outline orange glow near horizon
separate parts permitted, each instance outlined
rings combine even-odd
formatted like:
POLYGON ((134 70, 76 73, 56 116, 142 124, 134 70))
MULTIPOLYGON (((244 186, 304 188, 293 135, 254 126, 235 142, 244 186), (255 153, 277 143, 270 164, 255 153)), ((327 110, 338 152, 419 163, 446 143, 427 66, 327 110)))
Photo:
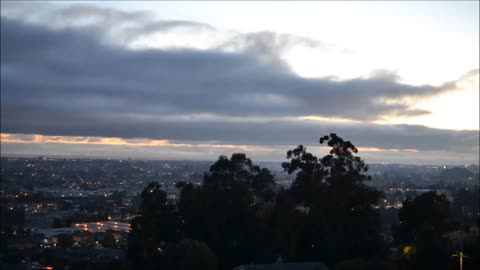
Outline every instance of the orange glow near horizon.
MULTIPOLYGON (((72 144, 91 145, 102 145, 144 147, 144 146, 159 147, 211 147, 216 148, 239 149, 250 151, 259 150, 265 150, 269 149, 268 147, 249 145, 216 144, 202 143, 197 144, 183 143, 174 143, 167 140, 157 140, 140 138, 132 139, 125 139, 117 137, 101 137, 79 136, 51 136, 34 134, 32 139, 25 139, 14 136, 20 134, 15 134, 1 133, 0 135, 1 143, 20 143, 24 144, 39 143, 72 144)), ((24 133, 19 135, 25 135, 24 133)))
POLYGON ((300 120, 304 120, 317 121, 327 122, 344 123, 362 123, 362 121, 347 118, 335 117, 327 117, 315 115, 309 115, 305 116, 301 116, 296 119, 300 120))
MULTIPOLYGON (((87 145, 104 145, 119 146, 142 147, 208 147, 213 148, 236 149, 247 151, 273 151, 279 148, 279 146, 242 145, 224 144, 219 144, 201 143, 197 144, 185 143, 175 143, 168 140, 157 140, 140 138, 132 139, 125 139, 117 137, 101 137, 79 136, 53 136, 34 134, 30 135, 22 134, 18 134, 0 133, 0 141, 3 145, 4 143, 23 144, 39 144, 43 143, 62 144, 87 145), (31 139, 20 137, 25 136, 31 136, 31 139)), ((408 152, 415 153, 420 151, 416 149, 389 149, 374 147, 357 147, 360 152, 408 152)), ((323 146, 318 147, 322 149, 329 149, 329 147, 323 146)), ((286 149, 292 146, 285 146, 286 149)))
POLYGON ((401 151, 406 152, 410 152, 414 153, 419 152, 419 150, 411 148, 405 149, 388 149, 373 147, 358 147, 356 148, 360 151, 358 152, 399 152, 401 151))

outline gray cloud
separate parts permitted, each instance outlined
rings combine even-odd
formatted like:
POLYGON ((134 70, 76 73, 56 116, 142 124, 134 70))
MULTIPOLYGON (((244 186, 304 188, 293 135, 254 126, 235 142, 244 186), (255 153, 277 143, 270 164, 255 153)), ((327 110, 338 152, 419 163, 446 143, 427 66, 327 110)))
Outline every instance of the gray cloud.
POLYGON ((86 110, 78 111, 62 111, 51 109, 39 109, 36 114, 31 114, 20 108, 16 111, 9 113, 16 117, 10 121, 2 121, 2 132, 11 133, 35 133, 47 135, 123 137, 124 138, 139 138, 166 139, 176 142, 238 144, 275 146, 302 144, 314 144, 320 135, 334 131, 343 136, 352 140, 359 146, 392 149, 417 149, 421 151, 447 150, 454 152, 478 152, 479 131, 458 131, 434 129, 422 126, 402 125, 344 124, 325 123, 313 121, 287 120, 251 120, 247 118, 242 121, 238 120, 233 122, 227 119, 183 119, 155 117, 141 118, 127 113, 118 115, 108 114, 100 114, 86 110))
POLYGON ((337 48, 332 45, 330 45, 323 42, 306 37, 282 33, 277 33, 270 31, 260 31, 262 32, 243 33, 235 36, 220 46, 233 49, 236 51, 251 51, 263 54, 272 54, 278 55, 287 50, 297 45, 300 45, 312 48, 316 48, 324 50, 332 50, 337 48))
MULTIPOLYGON (((296 116, 316 115, 349 118, 362 121, 377 119, 387 114, 404 115, 421 115, 429 112, 412 109, 407 103, 384 103, 385 99, 399 100, 405 97, 424 97, 447 91, 455 82, 449 82, 442 87, 424 86, 412 86, 400 83, 393 76, 378 76, 341 81, 329 79, 306 79, 293 74, 285 67, 263 59, 255 53, 227 53, 214 50, 132 50, 106 45, 99 41, 97 36, 75 29, 52 30, 2 18, 1 27, 1 131, 7 133, 164 139, 176 141, 207 142, 260 145, 290 145, 298 143, 310 143, 320 135, 335 131, 360 145, 387 148, 414 148, 427 151, 440 150, 470 153, 478 150, 479 131, 451 131, 404 125, 388 126, 365 124, 334 124, 293 120, 296 116)), ((114 18, 124 16, 120 13, 110 16, 114 18)))
MULTIPOLYGON (((147 36, 155 36, 155 34, 167 34, 172 31, 178 34, 187 34, 194 36, 200 33, 209 35, 209 47, 216 50, 225 51, 243 52, 263 58, 263 61, 269 61, 271 65, 282 66, 285 70, 290 68, 282 58, 282 55, 293 48, 300 46, 323 51, 346 53, 353 53, 350 49, 343 48, 339 46, 297 35, 267 31, 248 33, 240 33, 219 30, 208 24, 196 21, 182 20, 158 20, 152 12, 142 11, 125 11, 88 4, 74 4, 63 7, 43 2, 30 4, 2 2, 3 15, 7 18, 22 18, 22 20, 36 25, 47 26, 53 29, 74 29, 88 32, 104 42, 115 45, 130 46, 136 46, 138 41, 147 36)), ((168 46, 184 48, 192 47, 192 43, 173 43, 168 46)), ((142 46, 152 46, 144 43, 142 46)))
POLYGON ((237 34, 226 40, 226 41, 215 47, 215 49, 228 52, 242 52, 247 54, 254 55, 259 59, 270 63, 270 65, 287 70, 291 69, 284 57, 288 52, 296 48, 301 47, 332 53, 333 52, 344 54, 349 53, 353 51, 342 47, 306 37, 284 33, 278 33, 271 31, 259 31, 261 32, 241 33, 237 34))
POLYGON ((2 17, 11 18, 22 18, 23 21, 33 24, 48 26, 53 29, 57 30, 62 29, 74 29, 86 31, 97 36, 101 40, 109 43, 113 40, 117 43, 121 43, 126 44, 136 39, 157 33, 162 33, 180 29, 184 29, 192 31, 215 31, 215 28, 208 24, 204 23, 186 20, 160 20, 156 18, 152 12, 144 11, 125 11, 88 4, 76 4, 60 7, 51 3, 39 2, 17 3, 19 2, 2 2, 2 17))
POLYGON ((282 33, 277 33, 270 31, 260 31, 262 32, 244 33, 238 34, 217 47, 218 49, 230 51, 241 51, 247 53, 254 54, 260 57, 264 57, 278 65, 284 65, 287 69, 287 64, 281 59, 282 55, 287 51, 297 46, 303 46, 322 50, 324 51, 338 49, 332 45, 327 44, 323 42, 306 37, 282 33))
POLYGON ((119 38, 125 42, 127 42, 159 32, 166 32, 180 28, 197 31, 202 30, 211 31, 215 30, 213 26, 203 23, 185 20, 161 20, 155 19, 152 13, 135 11, 127 12, 109 8, 100 7, 89 4, 77 4, 57 10, 54 14, 57 21, 69 27, 90 27, 102 34, 107 34, 112 37, 117 39, 119 38))
POLYGON ((412 111, 406 103, 385 104, 381 99, 393 99, 408 96, 426 96, 441 92, 442 88, 427 86, 413 86, 402 84, 385 77, 339 81, 324 79, 306 79, 299 77, 282 67, 248 54, 211 51, 179 50, 149 50, 135 51, 103 45, 87 34, 75 31, 51 31, 38 27, 34 27, 7 20, 2 20, 2 102, 6 105, 21 105, 25 103, 32 105, 74 108, 83 108, 88 104, 89 110, 104 113, 119 113, 128 109, 130 113, 143 114, 179 114, 208 113, 235 116, 285 116, 318 115, 342 117, 356 119, 375 119, 384 114, 410 115, 426 113, 421 111, 412 111))

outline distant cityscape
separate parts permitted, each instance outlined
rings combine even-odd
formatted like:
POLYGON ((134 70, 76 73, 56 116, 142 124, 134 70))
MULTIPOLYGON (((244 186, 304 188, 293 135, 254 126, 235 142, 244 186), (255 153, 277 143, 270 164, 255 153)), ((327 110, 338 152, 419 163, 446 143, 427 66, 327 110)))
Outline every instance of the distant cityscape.
MULTIPOLYGON (((34 158, 4 157, 1 160, 1 183, 2 237, 13 235, 4 244, 13 265, 28 267, 49 267, 41 264, 49 256, 58 257, 65 256, 65 250, 59 247, 70 247, 68 256, 77 257, 84 253, 86 260, 114 261, 124 257, 127 246, 127 237, 130 230, 130 220, 136 215, 140 200, 140 194, 149 182, 158 182, 166 193, 168 202, 176 204, 180 191, 178 183, 191 183, 197 186, 201 185, 204 174, 214 162, 208 161, 161 161, 143 160, 55 158, 38 157, 34 158)), ((407 198, 413 198, 426 192, 433 190, 446 195, 452 203, 457 190, 477 191, 476 195, 478 203, 479 165, 449 166, 426 166, 391 164, 371 164, 368 172, 373 178, 368 184, 383 192, 385 196, 376 208, 381 210, 384 225, 383 232, 386 239, 391 241, 392 235, 389 224, 398 222, 389 211, 394 211, 402 207, 402 202, 407 198)), ((291 185, 294 176, 284 173, 280 163, 270 162, 262 162, 258 164, 272 171, 275 177, 276 189, 287 188, 291 185)), ((472 205, 469 209, 476 209, 476 212, 468 211, 461 214, 473 220, 479 215, 478 206, 472 205)))

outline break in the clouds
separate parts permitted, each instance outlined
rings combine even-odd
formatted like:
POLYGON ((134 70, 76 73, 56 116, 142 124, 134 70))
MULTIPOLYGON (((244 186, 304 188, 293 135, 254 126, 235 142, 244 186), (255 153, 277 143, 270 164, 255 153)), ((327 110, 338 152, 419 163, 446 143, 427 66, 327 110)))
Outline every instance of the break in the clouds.
POLYGON ((2 11, 1 32, 1 133, 30 135, 116 137, 128 139, 143 138, 153 140, 167 140, 173 143, 243 145, 278 147, 313 143, 320 135, 336 132, 361 146, 388 149, 415 149, 419 151, 443 151, 471 157, 478 151, 479 130, 461 131, 433 129, 424 126, 394 125, 379 125, 374 123, 389 116, 404 117, 427 115, 429 111, 415 107, 411 100, 426 98, 456 90, 460 80, 447 82, 439 86, 424 85, 416 86, 400 82, 395 75, 387 72, 377 72, 373 76, 342 80, 331 78, 304 78, 293 72, 281 56, 283 51, 298 44, 325 50, 339 49, 323 42, 303 37, 266 31, 254 33, 235 34, 208 49, 178 48, 133 48, 128 44, 145 36, 179 30, 217 32, 216 27, 200 22, 181 20, 159 20, 144 12, 127 12, 87 5, 70 6, 59 9, 39 5, 42 10, 37 17, 28 12, 28 6, 9 4, 5 17, 2 11), (52 20, 44 21, 45 14, 49 14, 52 20))

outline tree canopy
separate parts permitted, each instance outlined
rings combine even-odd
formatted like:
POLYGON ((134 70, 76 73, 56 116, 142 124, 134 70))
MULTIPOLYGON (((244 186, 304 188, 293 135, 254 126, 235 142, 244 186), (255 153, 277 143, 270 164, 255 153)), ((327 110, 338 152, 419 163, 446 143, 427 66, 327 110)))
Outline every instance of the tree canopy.
POLYGON ((303 249, 297 253, 304 255, 304 259, 319 259, 329 262, 348 258, 354 255, 369 257, 382 251, 382 241, 379 231, 380 222, 378 212, 372 207, 377 204, 382 194, 376 190, 363 184, 371 178, 366 174, 368 167, 362 159, 355 155, 359 151, 350 141, 345 141, 334 133, 320 138, 320 144, 326 143, 330 148, 329 154, 321 158, 309 153, 305 147, 301 145, 294 149, 287 152, 288 161, 281 164, 289 174, 296 173, 296 177, 291 187, 291 192, 298 205, 302 206, 305 223, 300 236, 301 242, 298 246, 303 249))
MULTIPOLYGON (((366 268, 376 267, 376 261, 386 257, 387 245, 381 232, 379 201, 384 195, 369 184, 368 167, 362 158, 358 156, 358 150, 353 143, 332 133, 319 139, 319 143, 329 148, 329 153, 320 158, 311 153, 302 144, 286 153, 287 161, 281 164, 285 171, 295 178, 290 188, 283 188, 275 183, 275 175, 267 169, 257 165, 243 153, 235 153, 229 158, 221 155, 205 174, 201 185, 183 182, 176 183, 180 191, 179 201, 175 204, 167 202, 166 194, 158 183, 150 183, 142 192, 138 216, 131 220, 132 230, 129 236, 129 258, 135 262, 141 262, 144 268, 154 265, 174 269, 230 269, 236 266, 254 263, 271 263, 280 257, 287 262, 321 261, 338 268, 346 269, 354 265, 366 268)), ((423 269, 435 258, 430 255, 443 254, 447 261, 449 257, 440 247, 442 235, 455 228, 449 221, 449 203, 445 196, 431 191, 413 199, 407 199, 399 213, 400 224, 395 229, 394 246, 411 245, 412 261, 405 265, 423 269)), ((437 265, 442 265, 441 260, 437 260, 437 265)))
POLYGON ((420 195, 414 199, 408 198, 403 202, 403 206, 399 212, 400 225, 395 229, 397 242, 402 245, 411 245, 415 247, 415 253, 412 257, 411 266, 414 269, 423 269, 432 267, 438 269, 446 267, 449 263, 449 255, 443 244, 447 239, 443 236, 448 232, 456 229, 456 225, 450 218, 450 203, 445 194, 439 194, 435 191, 431 191, 420 195))

